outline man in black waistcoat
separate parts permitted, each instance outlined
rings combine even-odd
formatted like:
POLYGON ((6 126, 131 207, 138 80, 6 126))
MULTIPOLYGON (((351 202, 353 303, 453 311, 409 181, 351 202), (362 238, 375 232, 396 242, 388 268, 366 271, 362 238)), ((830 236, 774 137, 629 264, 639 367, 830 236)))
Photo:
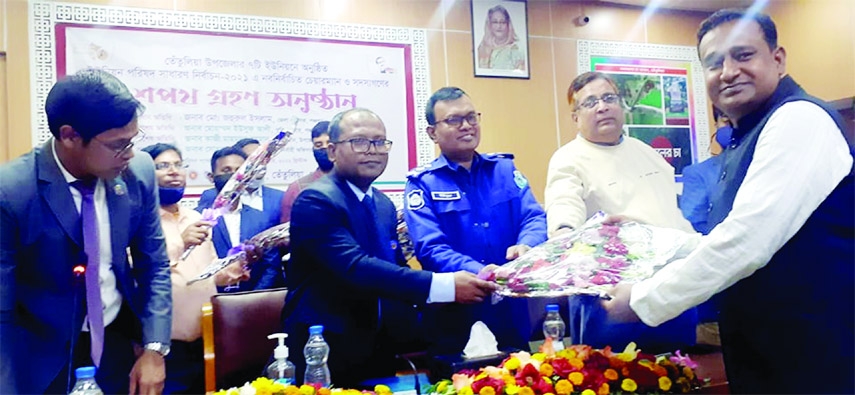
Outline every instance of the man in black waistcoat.
POLYGON ((855 270, 855 184, 853 180, 853 148, 845 139, 844 126, 839 114, 822 101, 806 94, 785 72, 786 51, 778 45, 775 25, 768 16, 741 10, 721 10, 703 22, 698 33, 698 49, 710 98, 735 124, 731 141, 724 151, 725 159, 716 196, 712 196, 709 220, 712 229, 692 254, 663 268, 653 278, 634 285, 620 285, 613 290, 613 300, 604 303, 614 318, 658 325, 721 292, 722 299, 720 323, 723 351, 731 393, 855 393, 855 270))

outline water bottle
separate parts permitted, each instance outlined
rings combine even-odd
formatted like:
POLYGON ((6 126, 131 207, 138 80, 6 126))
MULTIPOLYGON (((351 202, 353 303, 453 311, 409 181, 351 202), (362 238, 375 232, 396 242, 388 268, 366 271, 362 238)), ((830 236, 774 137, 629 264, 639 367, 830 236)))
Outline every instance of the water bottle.
POLYGON ((556 352, 564 349, 563 338, 565 334, 566 327, 564 322, 559 313, 559 306, 556 304, 550 304, 546 306, 546 315, 543 324, 543 331, 545 339, 550 338, 552 339, 553 348, 556 352))
POLYGON ((96 368, 92 366, 80 367, 75 370, 75 375, 77 380, 70 394, 71 395, 103 395, 103 392, 98 385, 95 379, 96 368))
POLYGON ((321 324, 309 327, 309 338, 304 348, 304 354, 306 362, 306 369, 304 377, 304 384, 313 385, 329 388, 331 384, 330 372, 327 363, 329 352, 329 347, 322 334, 324 328, 321 324))

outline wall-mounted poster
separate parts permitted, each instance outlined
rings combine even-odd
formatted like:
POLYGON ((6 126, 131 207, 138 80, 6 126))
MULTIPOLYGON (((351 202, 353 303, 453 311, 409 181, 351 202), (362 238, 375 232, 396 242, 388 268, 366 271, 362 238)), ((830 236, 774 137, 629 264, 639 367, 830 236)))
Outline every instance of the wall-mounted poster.
POLYGON ((479 0, 471 0, 474 68, 476 77, 487 77, 530 78, 529 68, 528 39, 526 1, 517 0, 499 1, 479 0))
POLYGON ((415 133, 427 127, 425 119, 414 114, 425 105, 429 92, 425 30, 407 28, 349 25, 275 18, 210 14, 35 1, 31 3, 32 26, 41 26, 34 34, 32 56, 34 145, 50 138, 44 115, 44 98, 56 79, 86 68, 99 68, 116 75, 147 108, 139 121, 146 138, 136 146, 141 147, 158 142, 175 144, 182 150, 188 167, 188 185, 194 193, 209 187, 210 158, 213 152, 246 137, 265 141, 281 129, 295 131, 290 144, 269 164, 265 184, 281 188, 316 169, 309 130, 319 121, 331 119, 336 113, 361 106, 377 113, 385 122, 388 138, 394 142, 385 173, 374 183, 377 188, 396 194, 402 193, 409 169, 433 160, 433 144, 424 133, 415 133))
POLYGON ((674 166, 677 179, 681 180, 682 168, 705 159, 709 156, 709 130, 706 99, 700 66, 694 47, 688 47, 591 41, 581 40, 579 44, 579 72, 590 71, 601 71, 613 78, 617 84, 625 112, 625 129, 628 135, 644 141, 660 153, 667 162, 674 166))

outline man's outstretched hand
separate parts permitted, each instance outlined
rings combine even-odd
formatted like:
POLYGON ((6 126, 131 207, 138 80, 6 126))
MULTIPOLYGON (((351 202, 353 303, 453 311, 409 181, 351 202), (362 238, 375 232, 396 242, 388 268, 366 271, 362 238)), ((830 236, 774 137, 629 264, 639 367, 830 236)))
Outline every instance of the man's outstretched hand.
POLYGON ((455 302, 462 303, 479 303, 483 301, 485 297, 499 288, 497 284, 479 279, 478 277, 471 273, 463 271, 454 273, 455 287, 455 302))

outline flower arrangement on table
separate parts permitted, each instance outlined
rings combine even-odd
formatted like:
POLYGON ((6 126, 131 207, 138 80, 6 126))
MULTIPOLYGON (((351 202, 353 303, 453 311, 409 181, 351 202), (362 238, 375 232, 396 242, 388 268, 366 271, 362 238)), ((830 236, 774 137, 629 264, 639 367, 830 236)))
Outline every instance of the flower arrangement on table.
POLYGON ((299 386, 281 384, 267 378, 261 377, 239 388, 235 387, 228 389, 214 392, 214 395, 392 395, 391 389, 385 385, 376 385, 373 391, 346 389, 316 387, 311 385, 305 385, 299 386))
POLYGON ((599 350, 583 345, 575 345, 557 352, 552 352, 551 342, 547 341, 539 353, 531 354, 524 352, 512 354, 497 367, 490 366, 476 370, 465 370, 453 375, 451 380, 441 380, 431 387, 429 393, 436 395, 601 395, 620 393, 687 393, 699 387, 700 381, 695 374, 696 363, 678 351, 675 356, 669 357, 644 354, 637 350, 634 343, 630 343, 622 353, 615 353, 609 347, 599 350))
POLYGON ((553 238, 530 250, 515 260, 495 269, 491 272, 481 274, 482 278, 493 281, 503 287, 496 293, 503 296, 556 296, 576 294, 604 295, 609 288, 621 282, 637 282, 650 277, 661 267, 672 260, 686 255, 697 240, 695 235, 674 229, 661 228, 633 222, 608 223, 606 214, 599 212, 579 228, 553 238))

